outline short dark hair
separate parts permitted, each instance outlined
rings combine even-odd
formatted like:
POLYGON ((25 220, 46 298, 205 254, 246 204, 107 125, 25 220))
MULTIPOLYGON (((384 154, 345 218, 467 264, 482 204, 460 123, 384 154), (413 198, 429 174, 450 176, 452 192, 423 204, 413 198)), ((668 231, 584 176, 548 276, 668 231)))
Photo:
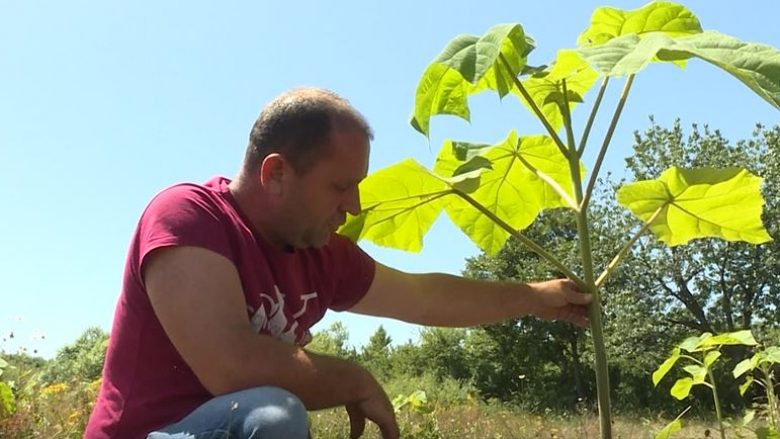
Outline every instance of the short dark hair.
POLYGON ((308 87, 290 90, 276 97, 263 108, 251 131, 244 161, 245 169, 255 169, 270 153, 278 153, 283 155, 298 173, 305 173, 329 152, 328 146, 331 133, 334 129, 356 129, 362 131, 368 140, 373 140, 373 133, 365 118, 343 98, 329 90, 308 87))

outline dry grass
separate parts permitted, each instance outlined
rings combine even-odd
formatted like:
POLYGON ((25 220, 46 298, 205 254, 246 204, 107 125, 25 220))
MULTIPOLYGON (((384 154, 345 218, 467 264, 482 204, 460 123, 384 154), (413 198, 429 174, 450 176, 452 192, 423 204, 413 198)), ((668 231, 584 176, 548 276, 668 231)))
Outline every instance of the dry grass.
MULTIPOLYGON (((596 439, 600 438, 598 418, 594 416, 534 415, 517 411, 480 404, 470 404, 446 409, 437 409, 430 415, 406 412, 399 413, 399 420, 403 437, 418 439, 458 438, 493 439, 596 439)), ((343 410, 328 410, 314 413, 310 417, 312 425, 312 437, 320 439, 332 439, 349 437, 349 422, 343 410)), ((669 421, 660 419, 653 420, 618 417, 613 424, 613 439, 653 439, 655 435, 669 421)), ((711 426, 698 421, 686 421, 682 430, 672 437, 682 439, 703 439, 718 436, 717 431, 711 426)), ((364 439, 381 439, 378 429, 369 424, 364 439)))

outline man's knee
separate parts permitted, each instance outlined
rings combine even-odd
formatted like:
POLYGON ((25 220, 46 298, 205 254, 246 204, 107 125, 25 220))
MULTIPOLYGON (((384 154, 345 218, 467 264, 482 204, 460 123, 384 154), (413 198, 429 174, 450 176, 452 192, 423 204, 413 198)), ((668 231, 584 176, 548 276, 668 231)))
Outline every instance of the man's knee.
POLYGON ((245 437, 256 439, 276 438, 305 439, 309 437, 308 421, 306 408, 297 396, 283 389, 276 387, 258 387, 244 391, 250 393, 249 398, 254 401, 253 407, 246 415, 243 426, 245 437))

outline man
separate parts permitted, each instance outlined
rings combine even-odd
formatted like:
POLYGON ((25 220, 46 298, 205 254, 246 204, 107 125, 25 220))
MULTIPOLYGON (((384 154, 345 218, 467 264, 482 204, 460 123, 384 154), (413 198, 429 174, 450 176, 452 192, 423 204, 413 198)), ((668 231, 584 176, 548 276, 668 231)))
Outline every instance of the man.
POLYGON ((301 347, 310 340, 309 328, 330 309, 394 318, 425 325, 466 327, 530 314, 585 325, 589 295, 580 293, 568 279, 531 284, 482 282, 441 274, 407 274, 381 265, 343 237, 333 234, 349 214, 360 213, 358 185, 367 174, 371 130, 361 115, 343 99, 326 90, 305 88, 284 93, 266 106, 252 129, 243 167, 234 181, 218 177, 203 185, 183 184, 168 188, 155 197, 144 212, 131 243, 104 368, 102 386, 86 432, 86 438, 163 438, 167 437, 308 438, 307 411, 345 405, 354 438, 362 434, 366 419, 378 424, 384 439, 396 439, 399 434, 391 403, 373 376, 356 363, 309 352, 301 347))

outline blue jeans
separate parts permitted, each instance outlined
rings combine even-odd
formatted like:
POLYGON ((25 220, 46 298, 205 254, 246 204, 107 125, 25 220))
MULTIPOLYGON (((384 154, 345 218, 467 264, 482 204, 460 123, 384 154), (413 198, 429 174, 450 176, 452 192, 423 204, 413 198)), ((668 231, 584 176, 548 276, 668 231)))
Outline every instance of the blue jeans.
POLYGON ((146 439, 275 439, 279 438, 294 439, 309 439, 307 411, 299 399, 288 391, 275 387, 256 387, 216 397, 203 404, 181 420, 162 429, 149 434, 146 439))

